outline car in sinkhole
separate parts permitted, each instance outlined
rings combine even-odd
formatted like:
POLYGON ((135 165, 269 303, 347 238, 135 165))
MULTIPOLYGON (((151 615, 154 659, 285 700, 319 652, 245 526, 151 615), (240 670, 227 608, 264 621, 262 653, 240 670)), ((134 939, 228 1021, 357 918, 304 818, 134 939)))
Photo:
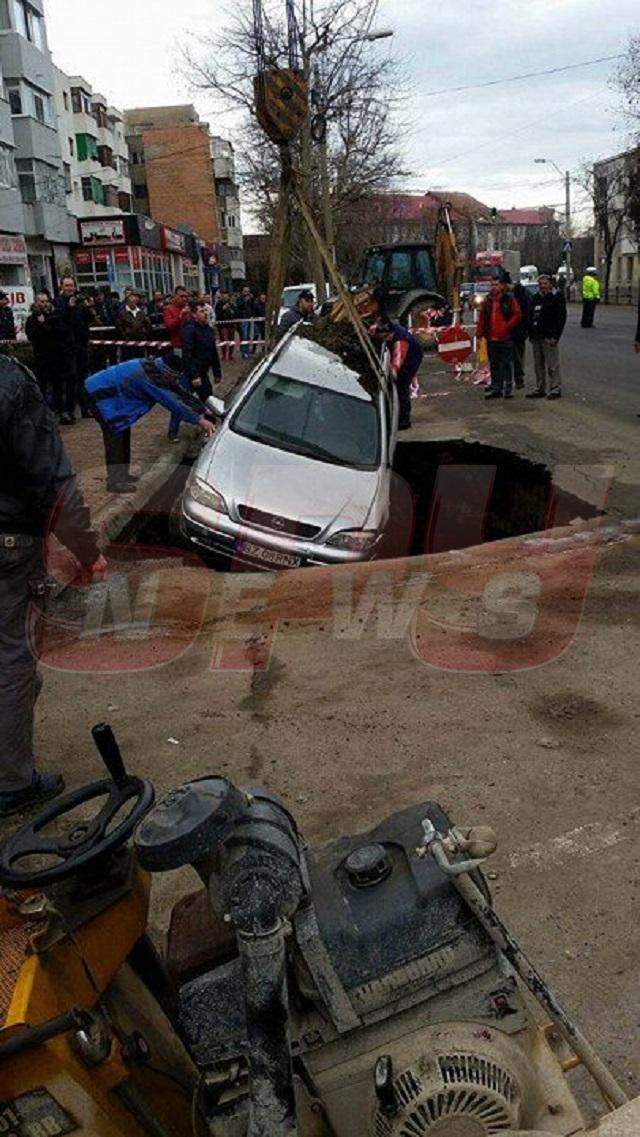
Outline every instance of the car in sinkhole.
POLYGON ((213 399, 220 422, 219 429, 197 458, 182 495, 178 519, 182 536, 189 544, 214 555, 259 568, 272 569, 335 565, 381 557, 390 504, 392 466, 398 433, 398 402, 395 384, 368 384, 334 352, 303 335, 298 327, 284 337, 252 372, 227 405, 213 399))

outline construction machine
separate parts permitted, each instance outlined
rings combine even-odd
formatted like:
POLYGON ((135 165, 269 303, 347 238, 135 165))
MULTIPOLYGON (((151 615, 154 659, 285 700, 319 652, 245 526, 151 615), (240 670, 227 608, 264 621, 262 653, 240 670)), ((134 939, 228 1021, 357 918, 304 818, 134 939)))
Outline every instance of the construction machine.
POLYGON ((393 813, 369 832, 308 849, 288 808, 264 787, 239 788, 214 771, 178 787, 156 806, 152 785, 127 773, 112 731, 101 723, 93 732, 110 776, 59 799, 9 837, 0 850, 0 1132, 7 1137, 50 1137, 71 1132, 90 1137, 284 1137, 506 1137, 636 1137, 640 1130, 640 1098, 632 1103, 494 910, 483 866, 497 844, 488 827, 457 827, 432 800, 393 813), (161 959, 148 936, 150 874, 170 874, 191 865, 193 886, 168 876, 168 888, 181 896, 171 914, 166 953, 161 959), (587 1128, 566 1076, 582 1062, 602 1092, 607 1113, 598 1126, 587 1128))
POLYGON ((441 314, 431 318, 431 326, 451 323, 453 314, 460 311, 460 290, 464 262, 460 256, 452 221, 450 203, 443 202, 439 207, 436 225, 435 242, 418 242, 383 244, 372 246, 366 250, 358 288, 374 288, 381 299, 387 314, 410 328, 420 326, 425 312, 441 314))

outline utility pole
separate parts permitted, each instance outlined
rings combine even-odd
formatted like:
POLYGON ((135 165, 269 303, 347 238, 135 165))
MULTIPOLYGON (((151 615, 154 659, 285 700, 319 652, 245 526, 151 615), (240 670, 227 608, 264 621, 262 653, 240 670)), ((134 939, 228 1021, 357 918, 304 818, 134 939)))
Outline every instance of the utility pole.
POLYGON ((564 251, 564 261, 567 271, 567 300, 571 300, 571 249, 570 245, 571 239, 571 170, 562 171, 552 158, 533 158, 536 166, 552 166, 557 171, 564 182, 564 236, 566 247, 564 251))

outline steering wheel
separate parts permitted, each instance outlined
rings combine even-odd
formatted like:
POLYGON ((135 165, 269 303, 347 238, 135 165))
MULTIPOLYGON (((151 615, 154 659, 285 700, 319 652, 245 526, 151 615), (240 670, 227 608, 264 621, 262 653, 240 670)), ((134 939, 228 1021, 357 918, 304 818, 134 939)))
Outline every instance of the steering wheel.
POLYGON ((154 803, 155 795, 152 783, 127 774, 115 736, 108 724, 97 724, 92 731, 93 739, 111 776, 63 796, 44 809, 34 819, 17 830, 0 848, 0 884, 17 889, 37 887, 55 883, 87 868, 125 844, 142 818, 154 803), (107 800, 91 820, 77 822, 65 836, 47 835, 42 831, 51 823, 63 818, 81 805, 105 796, 107 800), (19 861, 36 856, 53 856, 59 858, 59 863, 40 869, 20 868, 19 861), (130 802, 134 802, 126 817, 110 831, 119 813, 130 802))

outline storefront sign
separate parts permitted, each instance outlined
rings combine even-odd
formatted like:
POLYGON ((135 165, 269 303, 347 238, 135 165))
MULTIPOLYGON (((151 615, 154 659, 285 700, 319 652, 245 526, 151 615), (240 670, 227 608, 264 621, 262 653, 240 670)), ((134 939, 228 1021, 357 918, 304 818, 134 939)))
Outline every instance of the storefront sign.
POLYGON ((108 250, 102 249, 96 249, 94 252, 94 259, 96 264, 105 264, 109 259, 110 255, 108 250))
POLYGON ((131 248, 131 261, 134 271, 141 270, 141 251, 140 247, 135 246, 131 248))
POLYGON ((113 219, 115 220, 92 219, 79 221, 82 245, 102 245, 106 244, 115 245, 124 245, 126 241, 124 220, 113 219))
POLYGON ((117 264, 129 264, 129 248, 119 248, 114 250, 114 259, 117 264))
POLYGON ((77 251, 74 255, 75 265, 79 269, 91 266, 92 262, 92 254, 88 252, 77 251))
POLYGON ((184 255, 186 254, 186 239, 185 235, 169 228, 163 226, 162 231, 163 246, 166 251, 171 252, 175 252, 184 255))
POLYGON ((29 286, 15 285, 17 286, 5 286, 3 290, 8 297, 14 316, 16 327, 16 331, 19 333, 24 331, 24 326, 34 300, 34 290, 29 286))
POLYGON ((0 235, 0 264, 25 264, 27 261, 27 252, 25 239, 21 236, 0 235))

